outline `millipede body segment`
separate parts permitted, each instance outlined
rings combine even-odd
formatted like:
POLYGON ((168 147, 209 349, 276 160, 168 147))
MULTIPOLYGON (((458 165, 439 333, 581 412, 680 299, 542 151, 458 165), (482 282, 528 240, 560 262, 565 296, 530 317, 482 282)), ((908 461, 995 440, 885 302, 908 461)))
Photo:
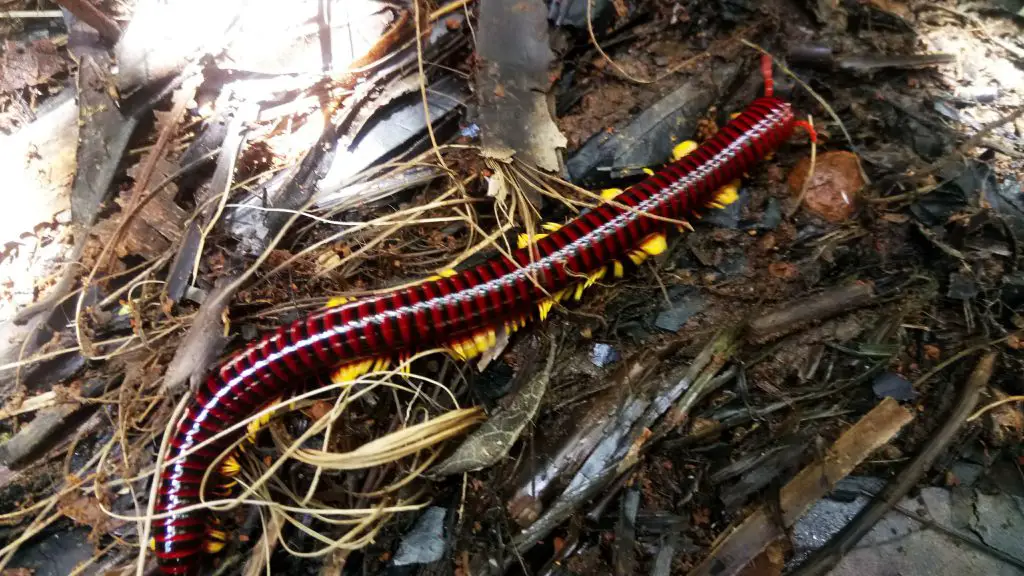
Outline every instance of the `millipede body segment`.
MULTIPOLYGON (((623 260, 639 261, 663 248, 665 233, 676 224, 658 218, 686 220, 716 201, 717 190, 741 176, 791 136, 797 124, 789 104, 765 93, 700 147, 614 197, 614 202, 601 204, 507 257, 499 256, 477 266, 385 294, 329 307, 281 328, 246 346, 206 379, 173 434, 167 459, 173 459, 294 390, 307 375, 344 366, 357 368, 342 373, 353 375, 367 370, 374 361, 443 345, 465 358, 487 347, 496 329, 515 329, 527 320, 545 316, 552 303, 595 282, 608 273, 619 275, 623 260)), ((210 530, 209 514, 203 510, 173 513, 200 502, 200 483, 209 466, 236 438, 225 436, 164 469, 159 479, 157 512, 173 514, 154 521, 152 545, 164 574, 196 574, 210 530)))

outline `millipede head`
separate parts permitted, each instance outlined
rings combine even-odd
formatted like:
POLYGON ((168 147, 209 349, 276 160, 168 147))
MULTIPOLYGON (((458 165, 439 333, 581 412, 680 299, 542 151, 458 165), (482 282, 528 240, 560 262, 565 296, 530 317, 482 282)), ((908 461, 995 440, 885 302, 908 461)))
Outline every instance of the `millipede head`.
POLYGON ((794 122, 794 126, 802 129, 806 131, 812 143, 818 143, 817 133, 812 124, 807 121, 802 120, 794 122))

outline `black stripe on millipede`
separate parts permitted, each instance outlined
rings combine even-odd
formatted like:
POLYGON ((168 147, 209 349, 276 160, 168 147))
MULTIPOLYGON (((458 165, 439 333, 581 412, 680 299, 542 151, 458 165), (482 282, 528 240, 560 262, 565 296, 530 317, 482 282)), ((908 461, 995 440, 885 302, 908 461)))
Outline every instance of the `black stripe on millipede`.
POLYGON ((224 389, 233 385, 210 379, 206 381, 206 385, 209 396, 207 406, 220 410, 234 417, 239 415, 236 407, 231 403, 225 401, 224 396, 217 395, 224 389))
POLYGON ((298 367, 285 351, 291 344, 288 339, 288 335, 282 326, 275 333, 273 338, 271 338, 270 343, 274 350, 277 357, 275 363, 283 366, 286 375, 284 379, 287 379, 298 374, 298 367))
POLYGON ((271 359, 271 354, 279 354, 281 349, 281 339, 283 338, 272 336, 263 341, 266 343, 261 345, 259 352, 266 364, 269 370, 273 373, 275 377, 282 381, 287 381, 291 376, 289 373, 278 359, 271 359))
POLYGON ((310 350, 311 346, 310 335, 303 320, 298 320, 292 323, 289 331, 296 354, 305 369, 309 370, 316 367, 316 362, 314 357, 310 350))
POLYGON ((404 320, 404 324, 401 319, 396 317, 396 324, 398 325, 402 342, 408 344, 414 339, 413 328, 414 319, 407 296, 407 290, 396 290, 392 295, 392 308, 397 311, 401 311, 404 320))
POLYGON ((380 297, 375 300, 374 308, 376 317, 380 319, 377 323, 379 327, 381 339, 385 348, 392 348, 396 342, 396 336, 400 331, 395 314, 389 314, 393 309, 392 303, 386 297, 380 297))
MULTIPOLYGON (((503 302, 503 296, 500 289, 496 288, 493 285, 486 290, 485 298, 487 298, 489 307, 492 314, 498 314, 502 308, 503 302)), ((477 272, 484 284, 488 284, 492 281, 498 278, 493 267, 486 264, 482 264, 478 267, 477 272)))
MULTIPOLYGON (((621 238, 618 233, 618 229, 614 226, 610 226, 603 240, 610 254, 618 254, 625 251, 621 238)), ((602 226, 610 224, 612 220, 619 212, 606 205, 602 205, 595 208, 592 213, 596 214, 602 226)))
POLYGON ((261 364, 260 368, 255 370, 256 378, 262 382, 264 389, 274 391, 278 390, 282 384, 282 380, 275 375, 266 362, 261 360, 263 356, 256 346, 247 352, 250 363, 255 369, 256 364, 261 364))
POLYGON ((660 173, 656 173, 652 175, 647 179, 648 183, 655 184, 659 192, 662 190, 669 188, 671 184, 670 180, 665 177, 660 173))
MULTIPOLYGON (((486 293, 475 292, 471 298, 473 305, 473 310, 477 318, 488 320, 492 317, 492 310, 486 293)), ((467 269, 464 273, 469 283, 472 287, 476 288, 480 287, 488 281, 481 275, 479 267, 474 267, 467 269)))
POLYGON ((317 359, 321 363, 327 363, 330 359, 330 353, 328 346, 320 336, 325 332, 325 326, 323 320, 324 314, 310 314, 305 321, 305 327, 308 337, 315 339, 311 345, 317 359))
POLYGON ((253 404, 241 394, 241 390, 243 390, 250 385, 250 376, 243 376, 243 373, 248 372, 240 361, 245 357, 236 357, 235 361, 229 363, 230 369, 234 374, 232 381, 233 383, 229 385, 233 394, 224 394, 220 397, 221 403, 226 405, 230 410, 244 415, 247 410, 252 408, 253 404), (237 382, 240 384, 233 384, 237 382))

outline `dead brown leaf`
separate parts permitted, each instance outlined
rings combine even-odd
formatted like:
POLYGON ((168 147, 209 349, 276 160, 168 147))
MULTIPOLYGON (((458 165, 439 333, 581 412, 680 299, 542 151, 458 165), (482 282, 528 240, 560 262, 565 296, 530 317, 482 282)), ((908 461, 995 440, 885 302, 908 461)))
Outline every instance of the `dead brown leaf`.
POLYGON ((10 41, 5 41, 0 59, 0 92, 6 92, 18 90, 46 83, 52 77, 66 70, 67 66, 63 57, 59 54, 56 46, 49 39, 43 39, 27 44, 10 41))
POLYGON ((106 534, 118 526, 123 525, 124 521, 114 519, 103 511, 96 500, 92 495, 76 495, 70 494, 60 502, 60 511, 77 524, 88 526, 92 529, 92 535, 106 534))
MULTIPOLYGON (((811 212, 831 222, 841 222, 852 216, 857 207, 859 190, 864 186, 856 154, 845 151, 833 151, 819 155, 816 159, 814 171, 803 200, 804 207, 811 212)), ((810 158, 803 158, 791 172, 788 183, 790 190, 794 197, 799 197, 810 170, 810 158)))
POLYGON ((786 262, 774 262, 768 265, 769 274, 776 278, 787 280, 791 280, 795 278, 799 275, 799 269, 794 264, 786 262))
MULTIPOLYGON (((156 196, 147 202, 133 217, 115 249, 116 253, 119 257, 138 255, 147 258, 153 258, 163 253, 175 241, 181 236, 188 213, 175 203, 174 199, 178 188, 172 184, 166 186, 155 192, 156 196)), ((95 229, 95 235, 98 242, 102 243, 112 237, 120 224, 120 218, 111 218, 98 223, 95 229)), ((177 165, 165 159, 160 159, 156 165, 151 182, 158 183, 163 181, 177 169, 177 165)), ((125 211, 131 203, 130 190, 121 193, 115 201, 125 211)), ((133 178, 139 176, 141 165, 137 164, 128 170, 128 175, 133 178)))
POLYGON ((626 4, 625 0, 613 0, 613 5, 615 9, 618 19, 623 19, 627 18, 629 14, 629 10, 626 4))

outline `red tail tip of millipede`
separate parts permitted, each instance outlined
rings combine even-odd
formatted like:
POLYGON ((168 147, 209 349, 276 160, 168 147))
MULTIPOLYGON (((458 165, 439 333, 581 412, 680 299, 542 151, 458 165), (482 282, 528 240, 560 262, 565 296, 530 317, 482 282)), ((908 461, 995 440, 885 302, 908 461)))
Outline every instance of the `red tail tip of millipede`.
POLYGON ((766 54, 762 54, 761 61, 761 71, 764 81, 764 92, 766 97, 773 97, 773 91, 772 62, 771 55, 766 54))

